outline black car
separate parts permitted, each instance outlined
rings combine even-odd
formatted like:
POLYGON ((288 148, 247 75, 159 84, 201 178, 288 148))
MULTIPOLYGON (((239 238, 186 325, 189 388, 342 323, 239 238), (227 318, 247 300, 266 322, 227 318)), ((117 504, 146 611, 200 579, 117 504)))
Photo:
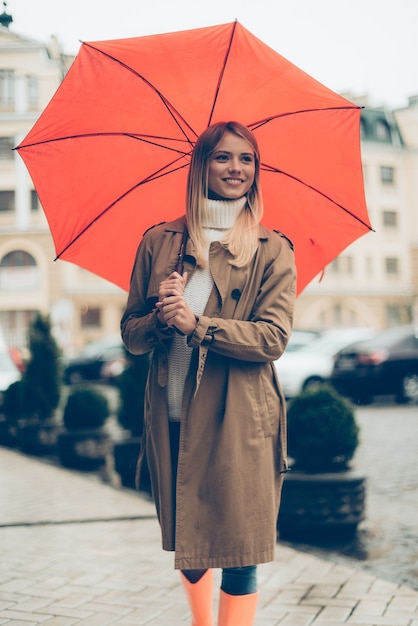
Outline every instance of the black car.
POLYGON ((354 400, 365 403, 370 402, 376 395, 395 395, 396 401, 400 403, 411 402, 418 402, 418 327, 412 326, 393 327, 379 333, 372 339, 359 342, 341 350, 335 357, 331 381, 336 390, 354 400))
POLYGON ((113 382, 125 368, 127 363, 126 353, 120 337, 108 337, 103 339, 89 343, 85 347, 78 355, 69 359, 65 365, 64 370, 64 379, 67 384, 73 384, 85 381, 108 382, 113 382))

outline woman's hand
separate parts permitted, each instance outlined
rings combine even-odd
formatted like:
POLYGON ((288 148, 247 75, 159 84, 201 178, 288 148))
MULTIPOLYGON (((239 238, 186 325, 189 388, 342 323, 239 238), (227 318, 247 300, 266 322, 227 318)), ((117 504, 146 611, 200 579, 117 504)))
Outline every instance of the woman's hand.
POLYGON ((157 317, 160 323, 165 324, 170 327, 174 327, 182 333, 186 335, 192 334, 196 327, 197 322, 195 317, 184 298, 184 291, 187 281, 187 271, 183 276, 174 271, 169 277, 161 282, 159 288, 159 300, 156 305, 159 310, 157 317))

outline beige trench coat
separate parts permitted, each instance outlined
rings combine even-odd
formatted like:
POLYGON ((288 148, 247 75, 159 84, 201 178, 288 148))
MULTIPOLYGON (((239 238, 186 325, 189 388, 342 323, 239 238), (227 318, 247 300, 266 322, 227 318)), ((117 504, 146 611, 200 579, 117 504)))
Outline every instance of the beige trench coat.
MULTIPOLYGON (((145 234, 137 252, 126 310, 121 321, 122 338, 128 350, 134 354, 153 351, 145 402, 145 426, 146 450, 156 508, 162 532, 163 549, 175 552, 175 567, 181 569, 241 567, 273 560, 276 540, 276 525, 286 452, 285 404, 273 363, 283 353, 291 333, 295 294, 295 273, 293 249, 286 237, 261 227, 258 250, 249 267, 235 268, 228 264, 229 254, 219 242, 211 243, 209 261, 215 284, 203 315, 199 316, 197 327, 188 342, 194 349, 183 400, 177 482, 173 480, 170 458, 167 405, 165 387, 167 383, 167 346, 173 331, 158 327, 155 309, 160 282, 174 270, 185 221, 181 218, 174 222, 158 225, 145 234)), ((186 245, 185 270, 191 275, 196 265, 190 239, 186 245)))

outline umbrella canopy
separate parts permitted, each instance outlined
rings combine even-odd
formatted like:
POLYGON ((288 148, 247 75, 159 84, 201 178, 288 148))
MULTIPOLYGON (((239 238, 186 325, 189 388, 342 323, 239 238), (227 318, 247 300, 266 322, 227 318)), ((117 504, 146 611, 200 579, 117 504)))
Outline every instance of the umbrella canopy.
POLYGON ((250 33, 239 22, 203 28, 142 37, 83 44, 66 77, 37 122, 17 148, 29 170, 52 232, 57 257, 74 263, 128 290, 135 253, 143 232, 153 224, 172 219, 184 213, 187 170, 195 139, 213 122, 235 120, 247 125, 256 135, 262 155, 261 182, 265 208, 263 223, 286 234, 294 242, 298 279, 298 293, 348 245, 371 229, 364 195, 359 134, 360 108, 313 79, 250 33))

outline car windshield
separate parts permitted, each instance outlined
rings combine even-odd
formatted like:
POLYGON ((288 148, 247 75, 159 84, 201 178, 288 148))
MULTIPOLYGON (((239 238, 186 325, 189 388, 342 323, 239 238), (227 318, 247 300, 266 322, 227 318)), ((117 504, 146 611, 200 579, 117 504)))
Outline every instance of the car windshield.
POLYGON ((286 350, 288 352, 292 352, 297 351, 314 341, 319 337, 319 333, 309 331, 305 331, 293 330, 292 334, 287 345, 286 350))
POLYGON ((85 346, 81 352, 82 356, 90 357, 95 356, 102 353, 110 348, 122 348, 122 341, 119 339, 113 339, 109 338, 107 339, 101 340, 90 343, 85 346))
MULTIPOLYGON (((406 327, 393 327, 381 332, 376 336, 362 343, 362 347, 369 349, 374 348, 389 348, 414 334, 414 328, 410 326, 406 327)), ((415 336, 418 337, 418 329, 415 329, 415 336)))
POLYGON ((372 331, 368 329, 353 329, 353 331, 349 331, 342 329, 339 331, 335 331, 326 332, 321 336, 306 346, 300 349, 298 352, 314 354, 320 354, 326 356, 332 356, 344 347, 352 343, 354 343, 367 338, 371 336, 372 331))

